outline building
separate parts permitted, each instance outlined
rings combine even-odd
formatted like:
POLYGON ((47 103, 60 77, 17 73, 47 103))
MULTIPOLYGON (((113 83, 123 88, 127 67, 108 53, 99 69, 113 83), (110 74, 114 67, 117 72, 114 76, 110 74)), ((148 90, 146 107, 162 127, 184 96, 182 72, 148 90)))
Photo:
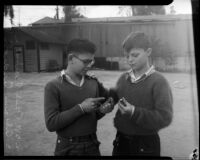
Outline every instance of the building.
POLYGON ((64 23, 64 19, 60 19, 60 20, 53 18, 49 17, 45 17, 29 25, 34 26, 44 25, 59 24, 63 24, 64 23))
POLYGON ((188 71, 192 68, 195 68, 194 57, 194 44, 192 22, 192 15, 155 15, 153 16, 143 16, 123 17, 101 18, 80 18, 72 19, 72 22, 68 23, 63 23, 63 21, 50 18, 45 18, 41 20, 37 21, 37 23, 33 23, 31 27, 25 27, 25 28, 40 32, 46 33, 55 37, 59 37, 59 39, 67 44, 71 39, 76 38, 85 38, 90 40, 96 44, 97 46, 96 58, 100 68, 110 69, 106 66, 112 66, 113 63, 118 64, 120 70, 129 69, 125 59, 123 56, 123 52, 121 44, 125 37, 131 32, 138 31, 142 31, 146 33, 150 38, 153 42, 154 49, 153 49, 151 61, 155 66, 157 68, 164 71, 174 70, 181 71, 188 71))
POLYGON ((5 60, 4 62, 7 68, 5 69, 8 71, 32 72, 38 72, 51 70, 61 68, 65 65, 64 58, 65 60, 65 55, 64 50, 67 44, 58 37, 52 36, 51 34, 31 28, 23 27, 17 27, 15 28, 10 28, 4 29, 4 50, 5 50, 4 54, 5 60))

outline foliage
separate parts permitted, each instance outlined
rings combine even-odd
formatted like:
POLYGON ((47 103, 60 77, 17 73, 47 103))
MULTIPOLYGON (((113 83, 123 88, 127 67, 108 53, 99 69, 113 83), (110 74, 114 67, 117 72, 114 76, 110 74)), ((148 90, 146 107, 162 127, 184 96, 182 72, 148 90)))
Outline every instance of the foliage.
POLYGON ((164 6, 159 5, 155 6, 151 5, 153 6, 131 6, 132 10, 132 14, 135 15, 163 15, 165 14, 165 10, 164 6))
POLYGON ((9 16, 10 17, 10 21, 12 25, 13 23, 14 13, 13 6, 11 5, 4 5, 4 16, 9 16))
POLYGON ((119 9, 118 14, 122 16, 124 15, 124 16, 128 17, 132 16, 131 6, 119 6, 118 9, 119 9))
POLYGON ((72 20, 72 18, 84 18, 84 16, 80 13, 79 12, 76 7, 77 6, 72 6, 74 5, 70 6, 63 6, 63 11, 65 15, 65 22, 71 22, 72 20))
POLYGON ((142 6, 137 5, 133 6, 134 5, 127 7, 123 6, 119 6, 119 14, 125 12, 125 14, 129 16, 132 15, 130 16, 141 15, 162 15, 166 14, 166 13, 165 9, 163 5, 156 5, 158 6, 150 5, 151 6, 145 5, 140 5, 142 6))
POLYGON ((150 45, 152 49, 152 61, 154 57, 160 57, 165 60, 165 64, 168 65, 174 65, 176 62, 176 56, 172 50, 167 42, 163 43, 161 40, 156 38, 152 36, 150 39, 150 43, 151 41, 150 45))

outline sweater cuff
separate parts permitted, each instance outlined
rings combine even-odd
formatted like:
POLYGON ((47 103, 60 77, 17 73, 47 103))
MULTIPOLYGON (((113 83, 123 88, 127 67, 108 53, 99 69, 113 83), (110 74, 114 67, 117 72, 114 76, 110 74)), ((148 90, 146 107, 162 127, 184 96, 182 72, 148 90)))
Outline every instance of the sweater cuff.
POLYGON ((135 109, 135 107, 133 107, 131 111, 131 118, 133 116, 135 109))
POLYGON ((132 121, 136 122, 139 115, 140 109, 139 107, 135 107, 134 111, 131 117, 131 121, 132 121))
POLYGON ((83 109, 81 104, 78 104, 78 105, 80 108, 83 114, 85 114, 85 113, 84 109, 83 109))

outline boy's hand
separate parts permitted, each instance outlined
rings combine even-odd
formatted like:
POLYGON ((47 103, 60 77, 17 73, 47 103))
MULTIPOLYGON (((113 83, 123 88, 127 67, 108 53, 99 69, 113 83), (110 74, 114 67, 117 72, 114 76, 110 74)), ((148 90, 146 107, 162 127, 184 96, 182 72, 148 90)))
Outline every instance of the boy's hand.
POLYGON ((98 106, 99 102, 105 99, 104 97, 99 97, 97 98, 88 98, 86 99, 80 104, 82 108, 85 113, 89 113, 97 110, 98 108, 98 106))
POLYGON ((100 106, 99 111, 104 114, 108 113, 112 111, 114 107, 114 102, 113 98, 110 97, 105 103, 100 106))
POLYGON ((130 115, 132 115, 132 111, 134 107, 135 109, 135 106, 130 104, 124 97, 123 99, 118 102, 118 107, 121 113, 121 114, 126 115, 132 116, 130 115))

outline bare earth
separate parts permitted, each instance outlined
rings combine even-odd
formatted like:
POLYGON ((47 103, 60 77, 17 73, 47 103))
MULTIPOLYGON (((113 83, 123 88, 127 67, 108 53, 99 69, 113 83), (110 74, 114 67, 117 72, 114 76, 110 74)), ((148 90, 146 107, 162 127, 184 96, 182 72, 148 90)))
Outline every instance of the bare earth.
MULTIPOLYGON (((37 156, 44 156, 53 155, 56 138, 56 133, 48 132, 45 126, 44 120, 43 103, 43 93, 46 82, 52 79, 60 73, 58 71, 53 73, 20 73, 18 78, 16 80, 17 73, 5 73, 4 78, 4 155, 37 156)), ((163 129, 159 132, 161 139, 161 156, 170 156, 176 159, 188 159, 189 155, 195 147, 199 146, 198 141, 199 134, 198 125, 198 121, 199 117, 197 107, 197 92, 196 88, 195 75, 179 73, 163 73, 168 80, 172 88, 174 99, 174 116, 172 124, 168 127, 163 129)), ((117 105, 113 112, 108 114, 98 122, 98 132, 97 130, 98 137, 101 142, 100 149, 103 156, 111 156, 113 147, 112 143, 114 139, 116 132, 115 128, 113 126, 113 118, 117 109, 117 105)), ((118 71, 93 71, 99 80, 103 83, 105 87, 109 87, 114 86, 117 79, 122 72, 118 71)))

